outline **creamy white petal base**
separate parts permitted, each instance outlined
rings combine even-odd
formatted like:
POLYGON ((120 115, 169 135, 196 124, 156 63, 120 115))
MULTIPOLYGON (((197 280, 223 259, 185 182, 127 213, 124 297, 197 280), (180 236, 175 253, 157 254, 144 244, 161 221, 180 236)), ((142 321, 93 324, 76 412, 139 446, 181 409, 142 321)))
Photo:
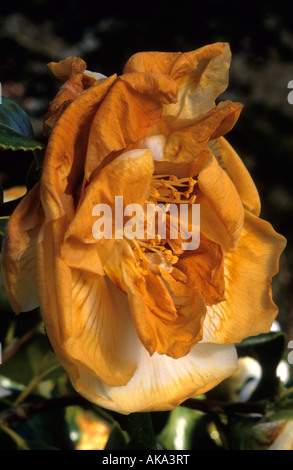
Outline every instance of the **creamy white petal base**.
POLYGON ((137 369, 130 381, 124 386, 112 387, 104 384, 83 368, 79 367, 78 371, 80 375, 73 385, 82 395, 100 406, 125 414, 141 411, 142 412, 162 410, 170 410, 177 406, 183 401, 191 396, 199 395, 208 391, 237 370, 238 364, 236 350, 234 345, 221 345, 209 343, 199 343, 184 358, 176 359, 155 353, 152 357, 141 344, 137 337, 137 369))

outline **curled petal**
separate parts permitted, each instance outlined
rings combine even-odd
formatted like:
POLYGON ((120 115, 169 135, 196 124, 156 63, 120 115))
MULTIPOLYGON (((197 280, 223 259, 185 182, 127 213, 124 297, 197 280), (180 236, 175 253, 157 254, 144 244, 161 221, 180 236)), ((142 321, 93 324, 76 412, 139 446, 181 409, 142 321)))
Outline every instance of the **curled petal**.
POLYGON ((64 60, 57 62, 52 62, 48 64, 48 66, 53 74, 60 80, 63 82, 65 82, 73 77, 78 74, 83 73, 87 66, 86 62, 80 58, 76 57, 69 57, 64 60))
POLYGON ((46 136, 52 129, 61 115, 71 102, 78 97, 81 93, 95 82, 95 79, 84 73, 87 64, 81 59, 77 57, 70 57, 59 62, 52 62, 48 64, 48 66, 53 74, 60 80, 65 83, 60 89, 55 98, 51 102, 45 117, 44 116, 43 131, 46 136))
POLYGON ((124 73, 135 72, 155 72, 169 75, 175 80, 179 87, 178 102, 164 107, 163 118, 174 124, 182 119, 191 119, 205 112, 214 106, 215 99, 225 90, 228 84, 228 74, 231 57, 230 46, 226 43, 216 43, 203 47, 191 52, 183 53, 145 52, 135 54, 129 59, 124 68, 124 73))
POLYGON ((167 136, 164 151, 164 160, 180 162, 190 162, 196 159, 197 155, 204 149, 209 141, 226 133, 233 127, 238 118, 242 108, 241 104, 227 101, 221 103, 205 114, 198 117, 191 124, 176 130, 167 136))
POLYGON ((136 368, 133 351, 131 346, 132 328, 129 308, 126 296, 110 282, 108 278, 99 276, 89 280, 80 270, 72 270, 72 311, 67 313, 72 314, 72 333, 70 339, 66 344, 66 350, 75 363, 79 364, 105 383, 112 386, 125 385, 131 378, 136 368))
POLYGON ((271 286, 272 277, 278 272, 279 258, 286 245, 286 240, 281 235, 277 234, 269 223, 254 216, 250 212, 245 211, 244 227, 238 242, 236 251, 227 254, 225 262, 225 277, 226 283, 225 300, 217 305, 208 307, 208 311, 204 325, 204 340, 225 343, 237 343, 247 337, 270 331, 271 326, 278 312, 277 308, 272 299, 271 286))

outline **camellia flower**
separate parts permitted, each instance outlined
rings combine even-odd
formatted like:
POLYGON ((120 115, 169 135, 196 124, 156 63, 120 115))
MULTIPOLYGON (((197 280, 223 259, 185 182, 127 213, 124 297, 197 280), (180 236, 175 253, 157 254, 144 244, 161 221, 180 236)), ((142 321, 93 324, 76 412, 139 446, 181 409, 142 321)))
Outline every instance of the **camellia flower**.
POLYGON ((2 268, 8 296, 16 313, 40 306, 46 330, 54 351, 68 373, 76 390, 95 404, 123 413, 172 409, 189 397, 204 393, 237 370, 237 356, 234 344, 247 337, 269 331, 278 311, 271 294, 271 279, 278 271, 279 257, 285 246, 285 239, 274 231, 269 223, 259 218, 260 206, 258 192, 242 161, 223 136, 235 125, 242 108, 242 104, 225 101, 215 104, 215 100, 227 87, 231 50, 227 43, 216 43, 188 53, 143 52, 133 55, 126 64, 122 75, 108 77, 87 71, 85 62, 76 57, 48 65, 53 73, 65 83, 51 104, 44 122, 44 130, 49 136, 41 179, 19 204, 9 221, 4 242, 2 268), (144 208, 149 203, 200 205, 200 243, 197 249, 183 251, 180 239, 171 238, 168 230, 165 238, 94 238, 92 229, 95 221, 94 207, 101 202, 114 209, 115 196, 123 196, 123 205, 138 204, 144 208))

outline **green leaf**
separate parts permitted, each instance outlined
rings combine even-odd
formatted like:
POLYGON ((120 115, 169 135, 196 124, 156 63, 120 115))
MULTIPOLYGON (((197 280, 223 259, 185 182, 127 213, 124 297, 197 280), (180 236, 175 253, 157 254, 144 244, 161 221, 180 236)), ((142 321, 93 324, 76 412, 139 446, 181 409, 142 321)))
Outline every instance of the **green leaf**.
POLYGON ((254 427, 260 420, 259 416, 255 416, 249 415, 246 416, 238 414, 234 414, 231 416, 229 416, 227 425, 224 427, 226 444, 227 444, 227 450, 243 450, 242 446, 247 437, 251 432, 254 427))
POLYGON ((0 148, 15 150, 34 150, 43 148, 43 145, 35 140, 33 130, 28 115, 14 102, 2 96, 2 102, 0 105, 0 148))
POLYGON ((126 446, 128 441, 128 437, 126 432, 121 429, 120 425, 116 422, 115 422, 112 428, 111 432, 104 450, 121 450, 125 449, 126 446))
POLYGON ((152 421, 150 413, 134 413, 127 415, 120 415, 117 413, 111 413, 111 415, 119 424, 122 429, 127 432, 129 437, 129 441, 124 449, 131 450, 145 450, 150 449, 157 450, 157 443, 156 438, 154 432, 152 421))

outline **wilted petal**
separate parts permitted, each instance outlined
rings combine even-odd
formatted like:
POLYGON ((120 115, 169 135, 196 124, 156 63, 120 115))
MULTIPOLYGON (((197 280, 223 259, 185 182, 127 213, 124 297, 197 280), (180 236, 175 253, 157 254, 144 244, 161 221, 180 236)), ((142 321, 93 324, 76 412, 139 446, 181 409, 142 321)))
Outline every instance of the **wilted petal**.
POLYGON ((202 47, 192 52, 182 53, 144 52, 135 54, 129 59, 124 68, 124 73, 135 72, 156 72, 169 75, 175 80, 179 87, 178 102, 164 107, 163 118, 173 125, 181 119, 191 119, 205 112, 214 106, 215 99, 225 90, 228 84, 228 73, 231 57, 230 46, 226 43, 216 43, 202 47))
POLYGON ((76 75, 83 72, 86 69, 87 65, 85 61, 78 57, 69 57, 65 59, 58 62, 49 62, 48 66, 53 74, 61 81, 65 82, 76 75))
POLYGON ((140 345, 136 343, 136 354, 137 368, 135 374, 125 387, 110 387, 103 384, 92 375, 83 369, 79 368, 79 378, 73 382, 76 389, 91 401, 103 407, 125 414, 136 412, 171 410, 190 397, 202 394, 214 387, 220 382, 232 374, 237 368, 237 355, 233 345, 197 344, 186 357, 176 359, 156 354, 152 356, 140 345))
POLYGON ((169 77, 158 74, 128 74, 118 78, 115 84, 109 92, 99 108, 92 122, 90 131, 85 168, 85 176, 88 181, 89 177, 99 166, 107 156, 127 150, 135 143, 137 148, 139 141, 152 133, 154 124, 160 120, 163 104, 169 102, 176 100, 177 90, 177 84, 169 77))
POLYGON ((84 74, 87 64, 81 59, 77 57, 68 57, 68 58, 59 62, 52 62, 48 64, 48 66, 53 74, 60 80, 65 83, 60 89, 55 98, 50 102, 48 110, 44 118, 43 129, 45 135, 47 135, 52 129, 61 115, 71 102, 77 98, 85 89, 94 84, 96 80, 89 76, 84 74))
POLYGON ((286 245, 285 238, 276 233, 269 223, 254 216, 246 210, 243 230, 237 244, 237 250, 226 255, 225 266, 225 275, 226 285, 225 296, 226 300, 217 305, 209 307, 204 326, 204 340, 225 343, 236 343, 247 337, 269 332, 278 310, 272 299, 271 288, 271 279, 278 271, 279 258, 286 245))
POLYGON ((38 183, 24 198, 18 205, 9 220, 6 229, 2 253, 2 273, 5 286, 9 300, 15 312, 26 311, 32 310, 39 305, 36 285, 35 264, 35 253, 36 243, 40 227, 44 219, 44 214, 40 204, 39 187, 38 183))

